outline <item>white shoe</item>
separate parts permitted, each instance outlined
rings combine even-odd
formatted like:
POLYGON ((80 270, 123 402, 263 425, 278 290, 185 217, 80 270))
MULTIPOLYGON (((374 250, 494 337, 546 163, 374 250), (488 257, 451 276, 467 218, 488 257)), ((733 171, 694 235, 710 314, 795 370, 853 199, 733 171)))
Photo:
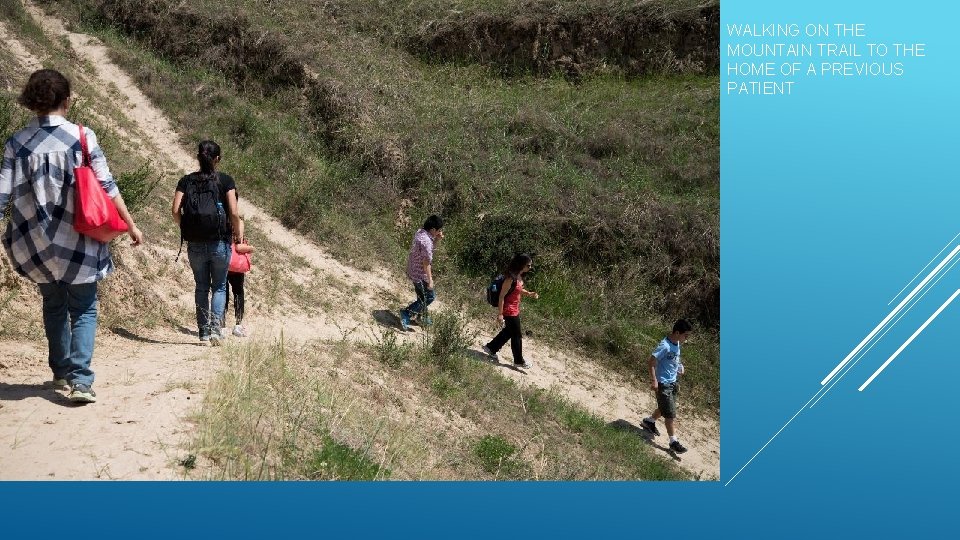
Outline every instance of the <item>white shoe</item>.
POLYGON ((246 337, 247 335, 245 330, 241 325, 237 324, 233 329, 232 334, 237 337, 246 337))

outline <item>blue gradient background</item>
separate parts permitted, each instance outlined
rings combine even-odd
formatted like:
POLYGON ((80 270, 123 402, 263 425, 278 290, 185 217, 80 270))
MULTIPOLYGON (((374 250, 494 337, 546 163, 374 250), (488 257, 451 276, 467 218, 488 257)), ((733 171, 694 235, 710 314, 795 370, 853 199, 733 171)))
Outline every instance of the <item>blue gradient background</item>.
POLYGON ((862 394, 856 388, 960 285, 960 269, 950 273, 814 409, 803 412, 731 485, 725 483, 819 388, 819 381, 892 309, 886 304, 960 229, 955 160, 960 7, 945 3, 810 2, 781 3, 729 0, 723 3, 722 22, 865 22, 870 42, 926 42, 927 58, 908 62, 901 78, 798 79, 792 96, 723 97, 721 118, 722 378, 722 483, 534 483, 228 484, 220 483, 0 484, 1 538, 18 538, 7 532, 125 536, 124 529, 141 537, 169 536, 171 530, 207 537, 275 535, 429 536, 680 537, 800 537, 953 535, 953 495, 959 479, 954 447, 960 367, 955 353, 960 301, 949 308, 862 394))

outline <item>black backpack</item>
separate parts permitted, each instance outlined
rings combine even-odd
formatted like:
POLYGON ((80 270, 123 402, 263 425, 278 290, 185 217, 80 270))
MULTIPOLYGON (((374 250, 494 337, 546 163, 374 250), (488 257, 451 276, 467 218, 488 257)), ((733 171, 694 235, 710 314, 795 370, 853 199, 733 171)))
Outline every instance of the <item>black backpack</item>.
POLYGON ((182 240, 190 242, 202 242, 215 241, 227 238, 228 234, 226 215, 221 202, 221 188, 219 180, 219 173, 214 178, 195 176, 185 183, 181 207, 182 213, 180 223, 182 240))
MULTIPOLYGON (((506 277, 502 274, 497 274, 492 280, 486 290, 486 297, 488 303, 495 307, 499 307, 500 292, 503 286, 506 277)), ((510 288, 507 292, 507 296, 515 289, 517 280, 514 277, 510 288)))

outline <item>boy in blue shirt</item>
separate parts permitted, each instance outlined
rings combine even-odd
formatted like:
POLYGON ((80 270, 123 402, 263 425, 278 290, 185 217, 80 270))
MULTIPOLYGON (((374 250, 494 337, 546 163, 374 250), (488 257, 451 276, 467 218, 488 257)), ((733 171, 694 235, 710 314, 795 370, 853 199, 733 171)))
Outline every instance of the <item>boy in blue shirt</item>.
POLYGON ((649 366, 651 378, 651 388, 655 391, 658 408, 648 417, 642 420, 643 427, 655 435, 661 435, 656 425, 656 421, 659 417, 663 416, 669 438, 669 448, 677 454, 685 453, 688 449, 683 446, 675 435, 676 400, 679 389, 677 379, 684 371, 680 356, 680 344, 687 340, 692 329, 692 325, 683 318, 675 322, 671 334, 663 339, 651 354, 649 361, 649 366))

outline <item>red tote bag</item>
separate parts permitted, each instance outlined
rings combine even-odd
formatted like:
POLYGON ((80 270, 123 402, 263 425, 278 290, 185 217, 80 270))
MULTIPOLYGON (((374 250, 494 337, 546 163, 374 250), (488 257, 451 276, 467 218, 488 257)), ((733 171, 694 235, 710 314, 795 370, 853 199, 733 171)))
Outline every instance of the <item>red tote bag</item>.
POLYGON ((249 253, 245 253, 241 254, 236 251, 236 244, 231 242, 231 246, 232 252, 230 261, 228 267, 228 272, 241 273, 245 274, 249 272, 251 268, 251 261, 249 253))
POLYGON ((115 206, 104 190, 91 167, 91 161, 83 126, 79 125, 82 154, 82 165, 74 168, 74 175, 76 190, 75 196, 74 227, 77 232, 101 242, 109 242, 118 236, 128 231, 128 226, 120 217, 115 206))

